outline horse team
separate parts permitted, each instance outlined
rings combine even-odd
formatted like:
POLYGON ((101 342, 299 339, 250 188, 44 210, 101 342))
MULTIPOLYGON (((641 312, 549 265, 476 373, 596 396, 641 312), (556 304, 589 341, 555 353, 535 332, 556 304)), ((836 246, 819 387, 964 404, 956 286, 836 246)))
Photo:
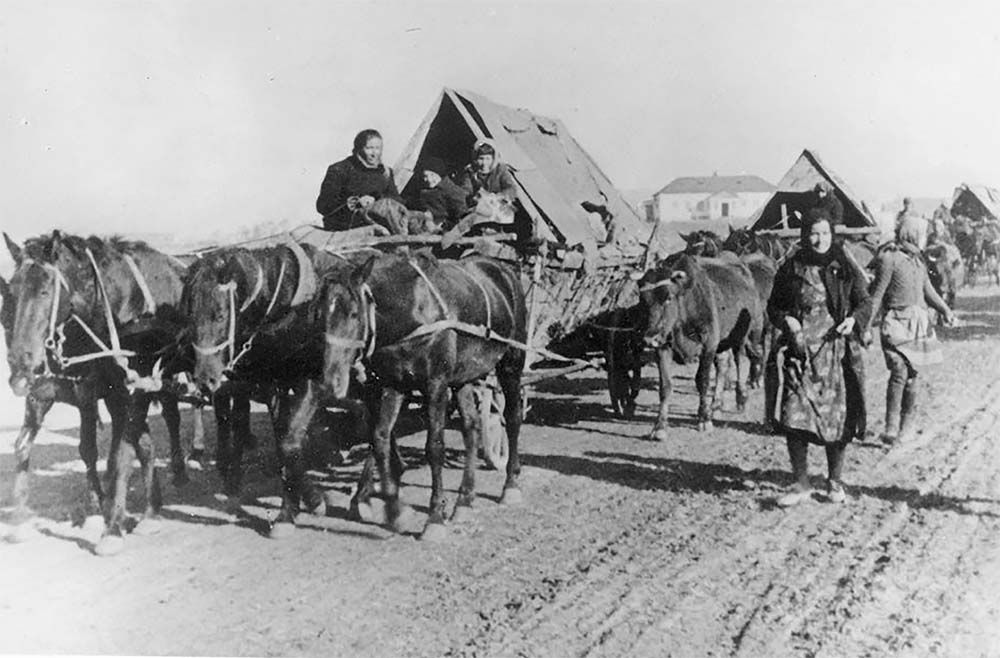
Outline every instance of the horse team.
MULTIPOLYGON (((122 551, 127 526, 126 497, 134 456, 140 463, 146 505, 135 531, 155 531, 162 498, 146 416, 152 400, 159 400, 169 432, 174 483, 187 480, 179 433, 178 400, 189 392, 173 378, 187 372, 215 408, 217 427, 216 463, 226 495, 238 497, 242 479, 242 458, 249 439, 249 399, 265 402, 271 413, 281 480, 282 505, 269 530, 273 538, 288 536, 301 512, 324 514, 325 500, 308 476, 310 424, 318 407, 338 406, 348 411, 372 448, 350 507, 363 519, 379 475, 388 525, 399 532, 406 509, 398 498, 402 467, 392 428, 411 392, 419 392, 427 409, 428 432, 425 452, 432 478, 429 512, 422 537, 435 540, 443 535, 447 514, 443 485, 444 431, 453 394, 460 414, 466 460, 453 518, 465 517, 475 501, 475 454, 485 428, 474 388, 486 375, 495 374, 505 402, 502 406, 509 454, 501 503, 520 504, 518 437, 523 414, 521 380, 527 349, 527 314, 519 264, 476 254, 455 260, 438 259, 426 252, 359 250, 341 255, 289 240, 257 248, 227 247, 207 253, 188 266, 139 242, 78 237, 55 231, 18 245, 4 236, 17 268, 9 283, 0 280, 11 389, 26 400, 25 423, 16 443, 15 518, 29 519, 28 473, 31 448, 43 414, 57 401, 76 405, 81 415, 80 448, 89 487, 86 511, 104 511, 104 532, 94 551, 102 556, 122 551), (105 484, 97 477, 97 399, 104 399, 113 423, 105 484)), ((784 243, 744 230, 735 230, 725 242, 709 234, 685 236, 688 247, 637 276, 641 303, 603 320, 624 327, 602 326, 613 408, 627 417, 634 411, 643 351, 654 347, 660 372, 660 407, 651 438, 666 438, 671 364, 697 361, 698 428, 710 429, 725 377, 717 376, 713 392, 711 370, 721 373, 723 355, 731 355, 736 367, 736 402, 741 412, 747 402, 742 363, 749 361, 749 385, 759 384, 772 333, 764 312, 784 243)))

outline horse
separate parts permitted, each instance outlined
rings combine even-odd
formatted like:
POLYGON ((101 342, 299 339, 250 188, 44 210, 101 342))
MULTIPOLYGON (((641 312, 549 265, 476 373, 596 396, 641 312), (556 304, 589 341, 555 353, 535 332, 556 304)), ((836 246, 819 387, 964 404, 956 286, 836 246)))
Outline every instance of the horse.
POLYGON ((706 230, 699 230, 689 233, 678 233, 686 244, 683 253, 692 256, 718 257, 723 250, 723 241, 717 234, 712 231, 706 230))
MULTIPOLYGON (((341 261, 336 256, 313 247, 290 243, 251 249, 240 247, 223 248, 206 254, 189 269, 184 285, 181 305, 189 322, 187 336, 194 350, 193 381, 206 393, 216 395, 228 393, 248 396, 253 389, 261 391, 271 413, 279 460, 285 468, 289 468, 289 457, 281 448, 295 396, 303 394, 306 380, 320 376, 323 351, 322 329, 307 310, 316 290, 316 278, 341 261)), ((217 446, 217 469, 223 480, 225 492, 232 498, 239 494, 242 478, 242 459, 245 443, 245 434, 241 436, 220 435, 217 446)), ((322 497, 311 488, 304 502, 309 510, 321 512, 322 497)), ((242 428, 249 426, 246 418, 233 418, 242 428)))
MULTIPOLYGON (((153 396, 142 386, 159 375, 159 365, 180 321, 175 309, 181 292, 181 265, 143 243, 113 239, 85 238, 54 231, 49 235, 28 240, 22 249, 4 235, 17 267, 8 290, 14 316, 7 333, 11 388, 18 397, 45 390, 46 379, 63 382, 48 397, 76 403, 81 413, 80 455, 86 465, 90 507, 106 505, 105 529, 94 551, 101 556, 122 550, 126 498, 133 451, 141 462, 146 495, 143 519, 136 531, 154 532, 162 499, 146 417, 153 396), (112 438, 107 471, 107 497, 103 493, 96 469, 96 403, 103 396, 112 418, 112 438)), ((184 461, 179 441, 176 398, 165 392, 160 396, 171 437, 171 461, 177 484, 184 481, 184 461)), ((29 428, 18 456, 19 477, 14 488, 26 492, 26 476, 33 435, 29 428)), ((33 411, 35 421, 44 404, 33 411)))
MULTIPOLYGON (((747 398, 741 375, 741 359, 744 353, 749 354, 755 371, 759 371, 762 354, 756 347, 762 344, 763 317, 761 298, 750 269, 736 258, 704 258, 681 253, 669 257, 645 273, 639 281, 640 298, 649 309, 649 322, 645 337, 647 345, 657 349, 660 378, 660 407, 658 417, 650 436, 653 440, 665 440, 667 433, 669 396, 671 391, 670 364, 672 360, 683 363, 699 358, 699 364, 695 378, 699 395, 698 428, 701 432, 712 428, 713 394, 709 385, 712 364, 720 371, 722 353, 731 351, 736 367, 736 394, 738 411, 743 412, 747 398)), ((718 376, 717 387, 723 383, 724 377, 718 376)))
POLYGON ((734 252, 738 255, 750 253, 762 253, 777 262, 783 258, 788 250, 785 244, 775 235, 762 235, 748 227, 734 228, 730 225, 729 234, 722 243, 722 249, 734 252))
MULTIPOLYGON (((324 356, 322 385, 328 395, 344 399, 348 390, 348 374, 362 358, 382 389, 372 441, 373 455, 381 478, 388 525, 398 532, 403 528, 398 475, 391 467, 392 430, 408 392, 422 392, 428 419, 426 454, 433 477, 428 519, 421 537, 433 541, 445 537, 446 502, 443 494, 444 432, 450 392, 455 391, 461 416, 466 461, 452 520, 460 520, 467 515, 475 500, 475 452, 483 429, 475 394, 476 382, 494 371, 505 400, 504 413, 509 453, 501 503, 515 505, 524 501, 518 481, 520 470, 518 443, 522 412, 521 377, 524 366, 527 316, 523 291, 517 271, 500 260, 476 255, 456 261, 442 260, 421 251, 415 255, 389 254, 372 259, 346 276, 327 278, 322 292, 326 347, 324 356)), ((294 522, 295 481, 285 482, 284 522, 294 522)), ((312 407, 305 403, 293 419, 292 439, 301 436, 312 407)), ((299 447, 291 441, 284 449, 293 451, 299 447)))

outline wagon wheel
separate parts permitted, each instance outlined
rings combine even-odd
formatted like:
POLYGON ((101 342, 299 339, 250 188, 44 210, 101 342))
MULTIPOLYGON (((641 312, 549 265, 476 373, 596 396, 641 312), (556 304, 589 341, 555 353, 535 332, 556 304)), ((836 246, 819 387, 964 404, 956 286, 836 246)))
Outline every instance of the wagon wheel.
POLYGON ((509 447, 505 427, 503 412, 505 402, 503 393, 484 384, 479 390, 479 407, 482 432, 481 437, 483 456, 488 465, 503 472, 506 468, 509 456, 509 447))

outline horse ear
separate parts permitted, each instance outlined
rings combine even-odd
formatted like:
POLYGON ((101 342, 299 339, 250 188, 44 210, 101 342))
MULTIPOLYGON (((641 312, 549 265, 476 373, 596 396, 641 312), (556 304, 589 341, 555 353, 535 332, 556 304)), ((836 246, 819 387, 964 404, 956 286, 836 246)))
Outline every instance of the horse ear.
POLYGON ((365 283, 371 275, 377 256, 372 256, 367 261, 357 268, 351 273, 351 284, 356 287, 358 287, 365 283))
POLYGON ((3 235, 7 247, 10 253, 16 263, 20 263, 22 255, 22 249, 10 238, 5 231, 3 235))
POLYGON ((679 236, 686 242, 690 242, 691 233, 687 233, 687 234, 680 232, 678 232, 679 236))

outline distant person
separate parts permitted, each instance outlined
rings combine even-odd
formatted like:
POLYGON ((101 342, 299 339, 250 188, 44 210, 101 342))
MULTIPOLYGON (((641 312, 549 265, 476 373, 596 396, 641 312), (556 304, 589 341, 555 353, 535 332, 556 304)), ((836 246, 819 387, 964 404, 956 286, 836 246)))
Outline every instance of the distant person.
POLYGON ((434 223, 438 229, 434 232, 447 231, 454 227, 461 218, 468 214, 469 210, 466 191, 446 176, 448 172, 446 163, 439 157, 427 157, 417 168, 421 175, 424 186, 419 192, 417 200, 411 205, 416 209, 430 212, 434 223))
POLYGON ((508 165, 502 162, 498 151, 492 140, 485 139, 475 142, 472 152, 472 161, 457 177, 456 182, 465 192, 468 204, 473 207, 477 200, 477 195, 481 190, 501 195, 511 202, 517 200, 517 189, 515 181, 508 165))
POLYGON ((786 439, 794 480, 789 490, 776 501, 779 506, 786 507, 806 501, 812 495, 808 474, 808 444, 824 445, 828 464, 827 499, 838 504, 846 499, 842 475, 846 445, 853 439, 856 429, 856 405, 860 397, 849 389, 858 385, 858 379, 850 373, 854 365, 847 343, 860 341, 862 329, 868 325, 871 309, 866 277, 853 261, 845 257, 843 247, 833 240, 834 231, 829 213, 823 209, 813 208, 801 225, 800 249, 784 262, 778 270, 767 309, 772 324, 781 331, 777 345, 783 356, 781 367, 784 381, 781 392, 778 426, 786 439))
POLYGON ((904 196, 902 209, 897 214, 894 226, 895 233, 898 234, 900 227, 906 220, 911 219, 915 222, 914 228, 917 232, 917 244, 920 250, 925 248, 927 244, 928 228, 928 221, 924 218, 918 215, 912 207, 912 199, 904 196))
POLYGON ((346 158, 329 166, 322 184, 316 204, 317 211, 323 216, 324 229, 339 231, 372 224, 365 213, 380 198, 398 199, 399 195, 393 177, 392 170, 382 163, 383 140, 379 132, 373 129, 366 129, 358 133, 354 139, 352 154, 346 158))
POLYGON ((927 305, 932 306, 944 316, 947 324, 954 324, 956 317, 932 286, 919 245, 921 226, 920 217, 904 216, 897 228, 896 241, 881 251, 876 262, 876 274, 872 289, 872 303, 874 311, 885 310, 881 326, 881 341, 886 364, 890 372, 886 395, 885 428, 881 438, 884 443, 890 444, 911 439, 916 433, 915 416, 918 400, 917 367, 940 362, 943 357, 931 326, 927 305))
POLYGON ((835 191, 832 185, 826 182, 821 181, 816 184, 813 190, 814 194, 813 208, 823 208, 829 215, 833 225, 839 225, 843 224, 844 210, 842 202, 838 199, 835 191))

